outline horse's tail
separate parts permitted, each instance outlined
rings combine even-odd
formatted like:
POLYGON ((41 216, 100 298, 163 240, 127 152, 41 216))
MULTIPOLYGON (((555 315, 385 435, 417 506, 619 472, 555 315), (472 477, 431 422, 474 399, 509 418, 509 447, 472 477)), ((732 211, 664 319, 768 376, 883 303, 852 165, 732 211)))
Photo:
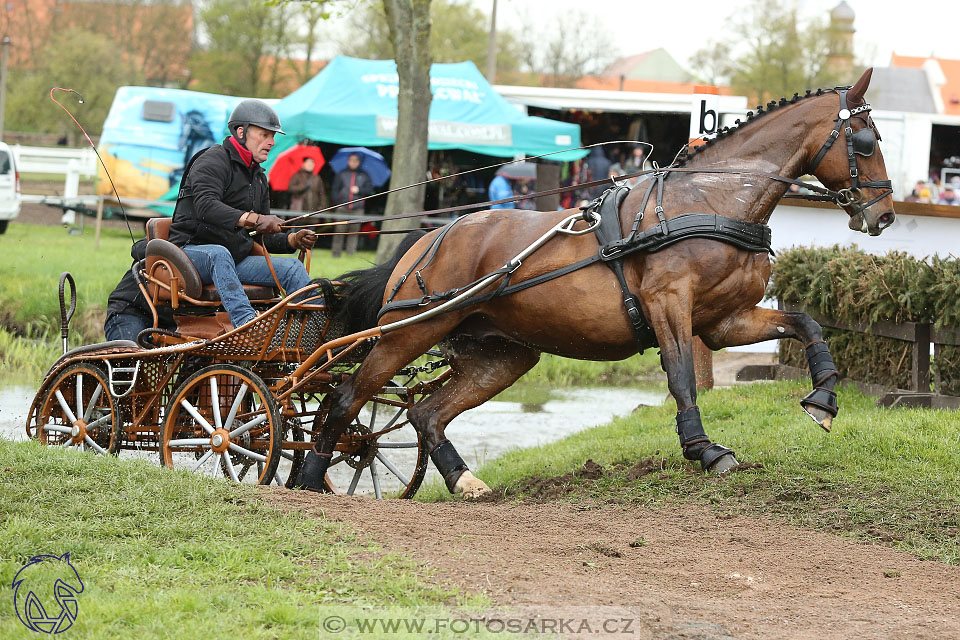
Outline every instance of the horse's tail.
POLYGON ((346 334, 354 333, 377 326, 377 317, 390 276, 404 255, 427 232, 423 230, 416 230, 404 236, 391 258, 386 262, 371 268, 352 271, 343 274, 335 279, 345 283, 339 290, 340 299, 336 307, 336 317, 344 322, 346 334))

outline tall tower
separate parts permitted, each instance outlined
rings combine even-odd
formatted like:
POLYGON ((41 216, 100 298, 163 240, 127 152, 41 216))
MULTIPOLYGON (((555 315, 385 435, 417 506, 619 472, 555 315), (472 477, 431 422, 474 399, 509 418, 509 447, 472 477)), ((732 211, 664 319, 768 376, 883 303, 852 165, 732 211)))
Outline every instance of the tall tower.
POLYGON ((854 73, 854 64, 853 41, 855 30, 853 25, 855 18, 855 13, 847 1, 843 0, 830 11, 830 46, 828 60, 828 69, 841 80, 846 81, 854 73))

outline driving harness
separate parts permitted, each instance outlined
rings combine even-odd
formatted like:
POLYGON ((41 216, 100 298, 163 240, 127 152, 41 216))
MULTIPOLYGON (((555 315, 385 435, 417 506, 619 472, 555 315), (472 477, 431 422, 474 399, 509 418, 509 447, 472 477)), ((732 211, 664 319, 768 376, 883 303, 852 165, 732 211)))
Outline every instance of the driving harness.
POLYGON ((831 201, 842 207, 859 205, 849 216, 856 215, 893 192, 891 180, 860 182, 856 155, 871 157, 880 137, 872 118, 867 116, 867 128, 853 132, 850 122, 851 116, 871 111, 868 102, 851 110, 847 105, 848 87, 836 88, 840 101, 837 123, 811 163, 807 173, 812 173, 843 131, 845 136, 851 183, 850 187, 836 191, 770 173, 729 169, 707 169, 679 167, 656 168, 642 179, 647 188, 629 234, 622 236, 619 211, 631 188, 615 180, 613 186, 583 208, 583 220, 590 223, 600 220, 595 229, 599 247, 595 255, 558 269, 512 284, 511 277, 520 264, 508 264, 466 285, 442 292, 429 292, 421 273, 433 260, 445 236, 461 218, 445 225, 393 288, 377 319, 392 311, 422 307, 437 302, 450 300, 492 275, 502 274, 503 278, 495 290, 466 299, 450 310, 459 309, 523 290, 563 276, 597 262, 603 262, 613 271, 621 289, 624 307, 633 329, 639 352, 658 345, 656 336, 643 314, 637 296, 629 290, 623 270, 623 259, 637 252, 653 253, 683 240, 694 238, 718 240, 748 251, 774 254, 771 245, 771 230, 768 225, 732 219, 716 214, 686 213, 667 219, 662 206, 663 183, 668 173, 723 173, 761 175, 781 182, 802 185, 821 195, 803 194, 804 199, 831 201), (415 276, 422 297, 418 299, 393 300, 410 275, 415 276), (642 232, 639 228, 649 201, 654 191, 658 224, 642 232), (880 195, 863 204, 862 188, 881 189, 880 195))

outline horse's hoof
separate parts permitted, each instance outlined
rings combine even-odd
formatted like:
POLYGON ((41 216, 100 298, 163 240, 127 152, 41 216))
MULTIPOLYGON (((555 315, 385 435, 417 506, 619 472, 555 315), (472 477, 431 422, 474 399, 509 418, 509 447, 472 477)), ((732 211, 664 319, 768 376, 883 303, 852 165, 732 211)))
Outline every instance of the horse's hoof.
POLYGON ((817 388, 801 400, 801 405, 804 411, 820 426, 826 431, 830 432, 832 424, 832 420, 838 413, 837 395, 834 391, 823 388, 817 388))
POLYGON ((716 461, 708 471, 717 475, 723 475, 740 464, 732 452, 730 454, 724 455, 719 458, 716 461))
POLYGON ((470 500, 479 498, 491 492, 490 488, 483 482, 477 478, 468 470, 463 472, 454 487, 453 494, 460 494, 466 499, 470 500))
POLYGON ((818 425, 826 431, 830 433, 831 429, 833 416, 822 408, 808 404, 802 404, 802 407, 805 413, 811 417, 818 425))
POLYGON ((716 443, 710 445, 701 452, 700 459, 702 467, 705 472, 714 473, 718 475, 722 475, 739 464, 732 450, 716 443))

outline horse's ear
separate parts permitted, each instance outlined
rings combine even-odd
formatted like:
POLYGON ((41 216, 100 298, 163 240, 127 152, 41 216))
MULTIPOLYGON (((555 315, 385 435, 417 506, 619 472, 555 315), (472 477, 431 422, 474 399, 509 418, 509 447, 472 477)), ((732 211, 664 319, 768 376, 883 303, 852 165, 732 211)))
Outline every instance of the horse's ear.
POLYGON ((856 104, 862 101, 871 79, 873 68, 871 67, 866 70, 860 78, 850 90, 847 96, 847 100, 849 104, 856 104))

